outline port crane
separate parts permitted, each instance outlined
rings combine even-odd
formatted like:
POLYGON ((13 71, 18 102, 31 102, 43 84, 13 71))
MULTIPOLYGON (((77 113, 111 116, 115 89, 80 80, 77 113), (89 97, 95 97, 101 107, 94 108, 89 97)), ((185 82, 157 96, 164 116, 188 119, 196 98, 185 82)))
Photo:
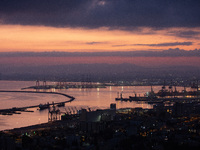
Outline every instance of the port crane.
POLYGON ((74 109, 73 108, 72 106, 71 109, 74 115, 76 113, 74 109))
POLYGON ((71 110, 68 106, 69 113, 71 116, 72 112, 71 114, 71 110))
POLYGON ((78 115, 78 111, 76 107, 75 108, 75 109, 78 115))
POLYGON ((87 105, 88 109, 88 111, 91 112, 91 107, 90 109, 87 105))

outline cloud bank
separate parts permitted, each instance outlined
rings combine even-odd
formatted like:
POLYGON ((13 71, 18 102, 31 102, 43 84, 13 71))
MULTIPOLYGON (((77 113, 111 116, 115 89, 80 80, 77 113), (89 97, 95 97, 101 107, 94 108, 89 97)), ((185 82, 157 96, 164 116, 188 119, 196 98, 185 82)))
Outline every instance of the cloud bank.
POLYGON ((176 48, 175 49, 169 48, 171 49, 160 51, 127 51, 101 52, 55 52, 57 51, 51 52, 0 52, 0 58, 3 57, 108 57, 106 56, 111 57, 200 57, 200 49, 190 50, 189 51, 176 48))

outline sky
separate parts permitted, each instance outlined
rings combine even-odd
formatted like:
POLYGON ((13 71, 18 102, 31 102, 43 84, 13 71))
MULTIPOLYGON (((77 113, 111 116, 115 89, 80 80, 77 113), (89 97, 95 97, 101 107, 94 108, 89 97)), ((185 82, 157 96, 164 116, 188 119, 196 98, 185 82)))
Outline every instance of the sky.
POLYGON ((121 54, 129 52, 163 52, 171 50, 172 55, 177 49, 181 52, 199 50, 200 44, 200 1, 198 0, 108 0, 27 0, 0 0, 0 52, 8 52, 12 55, 8 57, 1 56, 1 64, 39 64, 58 64, 81 63, 130 63, 138 65, 154 65, 162 63, 165 65, 169 62, 173 62, 172 64, 181 65, 179 64, 197 65, 199 61, 199 56, 180 56, 174 55, 176 59, 172 56, 165 57, 148 55, 136 57, 132 55, 121 58, 121 54), (75 54, 79 55, 65 59, 55 56, 47 57, 42 55, 41 61, 35 56, 24 57, 20 56, 10 57, 14 54, 19 52, 30 52, 30 54, 48 52, 67 52, 68 55, 75 54), (91 54, 103 53, 103 56, 96 57, 92 56, 82 57, 85 53, 93 53, 91 54), (118 53, 116 57, 111 52, 118 53))

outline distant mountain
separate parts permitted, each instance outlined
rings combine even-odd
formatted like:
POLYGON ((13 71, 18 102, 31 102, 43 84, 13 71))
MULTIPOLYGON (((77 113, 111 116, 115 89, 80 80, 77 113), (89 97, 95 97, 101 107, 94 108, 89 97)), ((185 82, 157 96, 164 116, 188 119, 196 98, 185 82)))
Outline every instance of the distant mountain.
POLYGON ((81 81, 85 80, 88 75, 91 81, 117 81, 121 80, 128 81, 132 81, 136 79, 169 79, 182 78, 187 79, 195 77, 200 79, 200 67, 186 66, 168 66, 162 67, 164 66, 158 67, 142 67, 131 64, 123 63, 125 64, 72 64, 66 65, 44 66, 10 66, 0 67, 1 79, 4 80, 38 80, 36 79, 42 80, 46 79, 47 80, 58 80, 63 79, 69 81, 81 81))
MULTIPOLYGON (((104 63, 88 64, 78 64, 49 65, 47 61, 47 65, 41 64, 31 64, 27 65, 26 62, 20 63, 20 60, 22 60, 22 57, 33 57, 37 62, 37 57, 67 57, 86 57, 108 56, 119 57, 195 57, 200 57, 200 49, 192 50, 188 51, 177 48, 175 49, 171 49, 160 51, 137 51, 115 52, 78 52, 74 53, 68 52, 9 52, 0 52, 0 59, 6 57, 11 57, 11 60, 17 60, 18 64, 14 65, 8 61, 6 61, 10 59, 4 59, 4 64, 0 64, 0 78, 4 80, 34 80, 39 79, 56 80, 60 78, 75 81, 81 81, 84 76, 90 75, 92 81, 106 81, 127 80, 131 80, 139 78, 176 78, 188 78, 195 77, 200 78, 200 67, 198 64, 194 66, 190 64, 190 66, 180 66, 180 62, 178 67, 176 64, 168 65, 168 61, 165 65, 152 66, 150 63, 147 67, 143 67, 132 64, 127 63, 119 64, 108 64, 104 63)), ((47 60, 51 62, 51 59, 47 60)))

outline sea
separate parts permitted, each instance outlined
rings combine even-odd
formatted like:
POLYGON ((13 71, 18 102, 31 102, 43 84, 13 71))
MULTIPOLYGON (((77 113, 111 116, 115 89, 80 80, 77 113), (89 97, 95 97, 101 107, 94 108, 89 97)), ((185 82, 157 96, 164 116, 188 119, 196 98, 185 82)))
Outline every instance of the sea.
MULTIPOLYGON (((59 107, 61 114, 71 111, 71 113, 75 113, 76 110, 81 110, 82 108, 86 109, 90 109, 93 111, 99 109, 106 109, 110 108, 110 103, 115 103, 117 108, 117 109, 124 108, 133 108, 140 107, 145 109, 149 109, 153 108, 153 105, 148 104, 144 102, 127 102, 115 101, 115 99, 118 95, 118 93, 122 93, 124 98, 128 98, 130 96, 134 96, 136 92, 137 95, 143 96, 147 92, 151 90, 151 86, 108 86, 105 88, 81 89, 76 88, 64 89, 52 89, 47 91, 52 92, 58 92, 66 94, 75 97, 75 100, 69 103, 66 103, 64 107, 59 107)), ((68 100, 68 98, 61 95, 46 94, 28 93, 0 93, 0 109, 4 109, 16 107, 22 107, 42 104, 56 102, 62 102, 68 100)), ((21 114, 5 115, 0 115, 0 131, 5 130, 23 127, 32 125, 44 123, 48 122, 48 109, 42 110, 37 109, 39 108, 32 108, 27 110, 34 111, 32 112, 21 112, 21 114)), ((0 90, 20 90, 23 88, 36 85, 35 81, 4 81, 0 80, 0 90)), ((161 89, 161 86, 154 86, 153 89, 156 92, 161 89)), ((56 82, 47 82, 48 85, 56 84, 56 82)), ((32 88, 28 90, 33 90, 32 88)))

